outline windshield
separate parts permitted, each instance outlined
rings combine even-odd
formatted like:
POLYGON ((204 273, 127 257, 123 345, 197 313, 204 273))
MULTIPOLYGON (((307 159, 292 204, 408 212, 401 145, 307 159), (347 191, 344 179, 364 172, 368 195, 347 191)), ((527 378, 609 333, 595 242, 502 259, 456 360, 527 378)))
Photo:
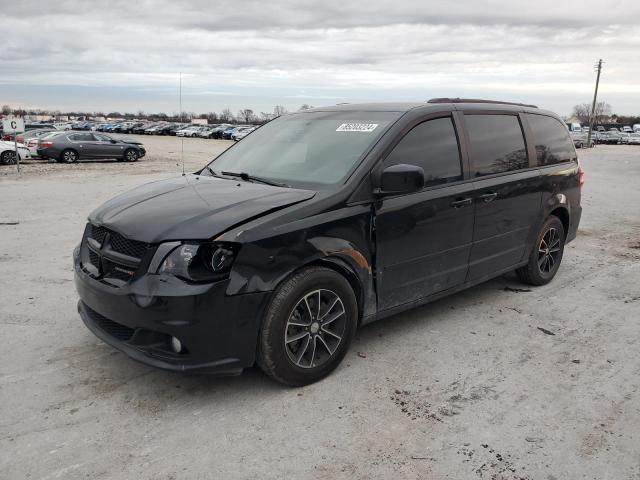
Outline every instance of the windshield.
MULTIPOLYGON (((280 117, 257 129, 247 136, 243 140, 221 154, 209 164, 209 168, 217 173, 226 172, 243 173, 298 187, 326 187, 343 182, 357 166, 362 156, 381 135, 389 124, 396 120, 402 114, 398 112, 313 112, 301 113, 280 117)), ((208 174, 206 168, 202 174, 208 174)))

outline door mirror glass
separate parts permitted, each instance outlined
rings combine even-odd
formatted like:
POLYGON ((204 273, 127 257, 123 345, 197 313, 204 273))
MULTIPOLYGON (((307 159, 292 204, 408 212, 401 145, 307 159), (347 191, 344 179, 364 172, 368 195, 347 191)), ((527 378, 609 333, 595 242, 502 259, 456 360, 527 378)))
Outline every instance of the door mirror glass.
POLYGON ((118 142, 117 141, 113 139, 112 140, 111 138, 110 143, 114 144, 118 142))
POLYGON ((396 164, 388 167, 383 170, 380 181, 380 187, 376 193, 383 195, 409 193, 417 191, 424 187, 424 172, 422 168, 418 166, 405 164, 396 164))

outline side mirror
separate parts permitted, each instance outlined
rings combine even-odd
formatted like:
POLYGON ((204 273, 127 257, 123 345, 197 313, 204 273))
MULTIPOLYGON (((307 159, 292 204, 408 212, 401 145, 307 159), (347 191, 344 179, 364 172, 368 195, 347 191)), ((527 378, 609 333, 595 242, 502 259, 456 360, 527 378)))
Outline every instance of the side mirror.
POLYGON ((387 195, 407 193, 411 193, 419 190, 423 188, 425 182, 423 169, 418 166, 406 164, 398 164, 387 167, 383 171, 380 178, 380 186, 375 193, 382 195, 387 195))
POLYGON ((111 139, 110 142, 114 144, 118 142, 117 141, 113 139, 111 139))

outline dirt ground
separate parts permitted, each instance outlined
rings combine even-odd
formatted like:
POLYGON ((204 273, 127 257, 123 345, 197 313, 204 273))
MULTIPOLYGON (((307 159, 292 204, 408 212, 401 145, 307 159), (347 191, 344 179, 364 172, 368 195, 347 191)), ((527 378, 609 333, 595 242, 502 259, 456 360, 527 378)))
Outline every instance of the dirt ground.
MULTIPOLYGON (((0 169, 0 479, 176 479, 333 478, 472 479, 640 479, 640 149, 632 146, 603 146, 579 152, 586 173, 583 194, 584 214, 578 238, 566 250, 562 267, 551 285, 528 289, 511 274, 429 305, 362 328, 342 365, 328 379, 301 389, 286 389, 267 379, 257 368, 227 379, 167 373, 138 364, 96 339, 78 319, 70 256, 82 233, 88 212, 113 195, 144 182, 180 174, 181 141, 172 137, 143 137, 149 152, 138 164, 99 162, 64 165, 35 162, 25 164, 20 178, 10 166, 0 169)), ((230 142, 189 139, 184 141, 185 170, 192 171, 230 142)))

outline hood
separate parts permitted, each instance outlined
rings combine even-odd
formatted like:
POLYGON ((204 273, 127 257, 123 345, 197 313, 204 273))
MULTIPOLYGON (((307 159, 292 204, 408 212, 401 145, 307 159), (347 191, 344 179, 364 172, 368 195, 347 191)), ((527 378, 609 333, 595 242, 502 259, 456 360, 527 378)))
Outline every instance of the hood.
POLYGON ((142 143, 136 140, 128 138, 119 139, 120 142, 129 144, 142 145, 142 143))
POLYGON ((108 201, 91 213, 89 219, 92 223, 112 229, 129 238, 149 243, 173 240, 206 239, 214 237, 235 226, 268 213, 314 197, 315 192, 205 176, 187 175, 144 185, 124 193, 108 201))

